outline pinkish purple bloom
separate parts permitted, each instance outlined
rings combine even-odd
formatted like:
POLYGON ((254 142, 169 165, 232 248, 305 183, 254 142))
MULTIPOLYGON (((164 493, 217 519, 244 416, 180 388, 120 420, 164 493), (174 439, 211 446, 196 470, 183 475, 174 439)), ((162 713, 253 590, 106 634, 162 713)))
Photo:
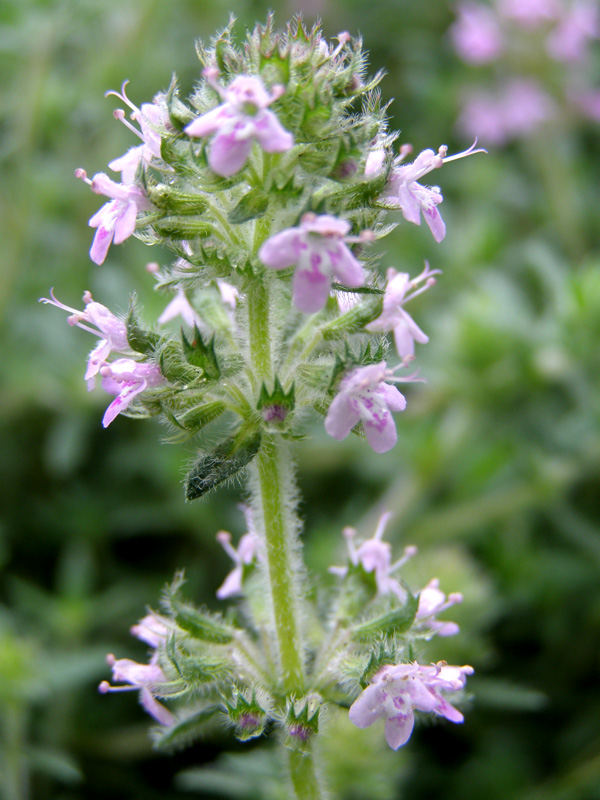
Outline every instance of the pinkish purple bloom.
POLYGON ((546 22, 551 21, 557 17, 560 12, 559 0, 499 0, 498 7, 501 14, 505 17, 514 21, 523 27, 528 28, 534 28, 546 22))
MULTIPOLYGON (((380 517, 375 534, 372 538, 363 542, 356 548, 355 543, 356 530, 351 527, 344 528, 343 532, 347 545, 351 564, 355 567, 360 566, 368 573, 374 573, 378 595, 393 594, 404 603, 407 597, 407 593, 398 580, 391 576, 417 552, 416 547, 412 546, 406 547, 403 555, 396 563, 392 564, 391 559, 392 550, 390 544, 382 540, 385 527, 391 515, 388 511, 380 517)), ((348 574, 348 567, 332 567, 328 570, 333 574, 344 577, 348 574)))
POLYGON ((340 440, 345 438, 361 420, 369 445, 378 453, 386 452, 395 445, 397 438, 396 428, 391 412, 405 410, 406 400, 396 387, 385 381, 408 382, 415 380, 414 376, 403 378, 395 378, 392 370, 387 369, 386 361, 353 369, 341 380, 338 391, 329 408, 325 421, 325 431, 334 438, 340 440))
POLYGON ((299 227, 289 228, 269 238, 259 250, 259 257, 264 264, 272 269, 281 270, 296 264, 293 286, 293 302, 297 308, 305 313, 314 313, 322 309, 327 301, 334 276, 350 288, 362 287, 364 280, 363 269, 345 243, 349 241, 363 241, 369 238, 366 231, 359 239, 347 236, 351 226, 348 222, 329 215, 318 215, 308 213, 303 216, 299 227))
POLYGON ((446 228, 437 207, 444 200, 439 187, 425 187, 418 182, 423 176, 446 163, 486 150, 476 149, 477 140, 467 151, 447 157, 447 147, 443 144, 436 153, 430 149, 423 150, 411 164, 400 164, 404 157, 402 153, 396 162, 390 176, 384 199, 399 208, 407 221, 420 225, 422 214, 436 241, 442 241, 446 233, 446 228))
POLYGON ((102 421, 103 427, 107 427, 117 416, 128 408, 138 395, 147 389, 163 385, 167 382, 155 363, 138 362, 128 358, 120 358, 109 364, 105 364, 100 370, 102 378, 102 388, 108 393, 116 396, 106 410, 102 421))
POLYGON ((419 603, 415 621, 419 627, 424 627, 429 631, 443 637, 451 636, 459 633, 459 627, 456 623, 448 621, 440 621, 435 619, 436 615, 455 605, 462 603, 463 598, 461 593, 453 593, 447 596, 439 587, 439 580, 434 578, 419 592, 419 603))
POLYGON ((121 121, 137 136, 142 140, 143 144, 129 149, 125 155, 110 162, 109 166, 112 170, 122 172, 122 183, 131 184, 134 180, 138 165, 142 160, 149 165, 152 157, 161 158, 161 137, 158 130, 169 125, 168 116, 155 102, 142 104, 141 109, 134 105, 126 95, 126 87, 129 81, 125 81, 121 88, 121 92, 112 91, 106 92, 105 96, 115 95, 132 110, 131 119, 141 125, 139 130, 125 119, 125 112, 121 109, 117 109, 114 113, 115 117, 121 121))
POLYGON ((588 90, 586 91, 574 91, 569 94, 569 99, 578 111, 586 117, 600 123, 600 90, 588 90))
POLYGON ((249 507, 242 504, 240 506, 246 518, 248 532, 242 536, 236 550, 231 544, 231 534, 226 531, 220 531, 216 538, 235 564, 234 569, 230 572, 221 586, 216 593, 217 599, 225 599, 243 594, 242 584, 244 573, 244 568, 249 566, 257 556, 259 545, 259 538, 254 528, 251 511, 249 507))
POLYGON ((457 126, 468 135, 476 135, 488 142, 499 145, 512 139, 530 136, 555 115, 555 103, 536 81, 524 78, 511 80, 497 94, 476 93, 467 99, 457 126))
POLYGON ((435 284, 434 274, 439 274, 438 270, 431 271, 427 262, 424 271, 418 276, 411 280, 409 274, 397 272, 394 268, 389 268, 386 275, 387 281, 383 303, 382 314, 372 322, 365 326, 369 332, 380 331, 393 331, 398 356, 403 359, 411 359, 414 355, 414 342, 427 343, 429 338, 418 326, 407 312, 403 309, 403 305, 435 284))
POLYGON ((161 724, 167 726, 171 725, 174 720, 173 714, 154 697, 153 690, 159 684, 166 682, 167 678, 158 663, 158 647, 166 642, 167 628, 155 615, 151 614, 145 617, 136 625, 131 628, 132 634, 152 647, 153 651, 149 664, 141 664, 130 659, 117 659, 111 653, 107 657, 107 663, 112 667, 112 680, 122 685, 112 685, 107 681, 102 681, 98 687, 100 692, 104 694, 110 692, 140 690, 140 702, 148 713, 161 724))
POLYGON ((284 91, 283 87, 275 86, 269 94, 258 76, 238 75, 227 88, 223 89, 216 81, 217 70, 207 69, 204 74, 223 99, 222 104, 202 115, 186 126, 185 131, 190 137, 213 137, 208 154, 209 165, 219 176, 228 177, 240 171, 246 162, 255 139, 265 152, 285 152, 294 145, 294 137, 282 127, 274 113, 268 110, 268 106, 278 99, 284 91))
POLYGON ((184 290, 180 287, 175 296, 166 307, 158 319, 158 324, 164 324, 179 316, 182 318, 185 323, 191 327, 197 326, 201 327, 202 324, 201 319, 188 300, 184 290))
POLYGON ((501 55, 503 48, 502 34, 495 15, 489 7, 471 2, 461 2, 457 7, 458 16, 456 21, 449 30, 455 50, 462 60, 469 64, 479 65, 488 63, 495 60, 501 55))
POLYGON ((413 730, 415 710, 433 713, 455 723, 463 723, 463 715, 441 693, 461 691, 466 682, 466 676, 474 673, 471 666, 449 666, 442 662, 427 666, 414 663, 385 666, 374 675, 371 683, 354 702, 349 711, 349 720, 359 728, 366 728, 381 718, 385 718, 385 734, 388 745, 395 751, 407 742, 413 730))
POLYGON ((85 376, 89 390, 93 389, 95 384, 95 377, 112 351, 124 352, 129 350, 126 327, 123 321, 118 318, 103 305, 94 301, 90 292, 86 291, 83 296, 86 310, 80 311, 67 306, 56 299, 51 288, 50 295, 51 299, 41 298, 40 302, 51 304, 71 314, 67 319, 69 325, 76 326, 92 333, 101 339, 88 357, 88 364, 85 376))
POLYGON ((103 173, 96 174, 92 181, 88 180, 84 170, 78 169, 75 174, 89 184, 94 192, 111 198, 89 221, 89 226, 97 229, 90 251, 91 260, 95 263, 101 265, 104 261, 111 243, 120 244, 133 234, 135 230, 138 211, 149 210, 151 206, 142 189, 136 185, 116 183, 103 173))
POLYGON ((549 36, 546 44, 549 55, 557 61, 569 62, 574 63, 583 61, 587 55, 589 42, 600 37, 600 12, 597 2, 586 0, 575 0, 570 8, 562 14, 556 26, 549 36))

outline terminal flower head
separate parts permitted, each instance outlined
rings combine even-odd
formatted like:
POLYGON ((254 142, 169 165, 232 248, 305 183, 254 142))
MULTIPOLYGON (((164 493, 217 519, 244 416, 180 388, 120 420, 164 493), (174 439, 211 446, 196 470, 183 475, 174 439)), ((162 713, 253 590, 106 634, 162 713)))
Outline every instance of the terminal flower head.
POLYGON ((302 217, 300 226, 286 229, 268 239, 259 250, 259 257, 265 265, 273 269, 280 270, 296 265, 293 286, 293 302, 298 309, 306 313, 314 313, 322 309, 326 304, 334 277, 352 289, 364 284, 363 270, 345 242, 368 241, 371 237, 370 232, 365 232, 359 237, 348 237, 350 222, 332 216, 307 213, 302 217))
POLYGON ((113 181, 103 173, 96 174, 92 181, 88 180, 84 170, 78 169, 75 174, 89 184, 94 192, 111 198, 89 221, 89 226, 97 229, 90 251, 90 257, 93 262, 100 265, 104 262, 111 243, 120 244, 132 235, 135 230, 138 211, 149 210, 152 206, 139 186, 132 184, 119 184, 113 181))
POLYGON ((117 416, 128 408, 138 395, 147 389, 163 385, 166 381, 156 363, 137 362, 129 358, 121 358, 101 367, 100 372, 102 379, 102 388, 110 394, 115 395, 115 398, 106 410, 102 421, 103 427, 107 427, 117 416))
POLYGON ((50 304, 70 313, 67 320, 70 325, 79 327, 101 338, 88 357, 88 364, 85 376, 89 389, 93 389, 95 384, 95 377, 112 351, 123 352, 129 350, 126 327, 124 322, 117 317, 103 305, 94 301, 90 292, 86 291, 82 297, 86 308, 82 311, 76 310, 58 301, 51 288, 49 298, 41 298, 40 302, 50 304))
POLYGON ((388 745, 395 751, 407 742, 413 730, 415 710, 433 713, 455 723, 463 723, 464 716, 443 696, 442 692, 457 692, 465 686, 467 675, 474 673, 471 666, 449 666, 443 662, 427 666, 414 663, 385 666, 375 674, 370 685, 363 691, 350 707, 349 718, 359 728, 368 727, 380 718, 385 718, 385 734, 388 745))
POLYGON ((334 438, 340 440, 345 438, 361 420, 369 445, 378 453, 386 452, 395 445, 397 438, 396 428, 391 412, 404 410, 406 406, 406 399, 396 387, 387 382, 409 382, 417 379, 413 376, 402 378, 395 377, 392 370, 388 369, 386 361, 353 369, 342 378, 338 391, 329 408, 325 421, 325 431, 334 438))
POLYGON ((426 187, 418 182, 423 176, 447 163, 485 150, 476 148, 477 140, 468 150, 451 156, 447 156, 447 146, 441 145, 437 153, 430 149, 423 150, 411 164, 402 164, 403 154, 398 158, 390 176, 385 198, 398 207, 407 221, 420 225, 422 214, 436 241, 441 242, 446 234, 446 228, 437 207, 444 199, 438 186, 426 187))
POLYGON ((206 68, 204 75, 223 100, 222 104, 202 115, 186 126, 185 131, 190 137, 213 137, 208 154, 209 166, 219 175, 227 177, 239 172, 246 162, 255 139, 265 152, 285 152, 294 145, 294 137, 282 127, 276 115, 267 108, 284 93, 284 88, 276 85, 269 93, 258 76, 238 75, 225 90, 216 80, 218 72, 215 68, 206 68))
MULTIPOLYGON (((406 601, 407 593, 398 580, 391 576, 417 552, 416 547, 412 546, 406 547, 403 555, 395 564, 391 563, 392 548, 390 544, 381 540, 391 513, 387 512, 380 517, 374 536, 356 547, 355 542, 356 530, 351 527, 344 528, 343 532, 347 545, 351 564, 355 567, 361 566, 366 573, 374 573, 378 595, 394 594, 402 601, 406 601)), ((331 567, 328 571, 341 577, 345 577, 348 572, 348 567, 331 567)))
POLYGON ((387 281, 383 303, 383 309, 381 315, 366 326, 366 330, 370 332, 383 331, 393 331, 396 348, 399 357, 403 359, 411 359, 414 355, 414 342, 427 343, 429 338, 419 327, 405 310, 403 305, 435 284, 434 274, 439 274, 439 270, 429 270, 429 264, 425 261, 425 269, 420 275, 413 279, 406 273, 397 272, 394 268, 389 268, 386 275, 387 281))

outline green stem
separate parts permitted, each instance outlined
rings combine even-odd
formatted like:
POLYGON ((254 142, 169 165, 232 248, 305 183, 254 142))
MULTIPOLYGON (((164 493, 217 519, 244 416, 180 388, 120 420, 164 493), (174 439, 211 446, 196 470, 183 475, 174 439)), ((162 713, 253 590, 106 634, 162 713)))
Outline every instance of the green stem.
POLYGON ((316 771, 314 759, 313 755, 311 751, 302 753, 293 751, 289 751, 289 769, 292 784, 297 800, 323 800, 325 795, 320 785, 316 771))
POLYGON ((278 436, 265 434, 260 452, 256 459, 257 484, 260 497, 260 509, 265 539, 267 568, 276 638, 282 675, 282 686, 286 693, 302 694, 304 690, 304 662, 298 611, 299 597, 296 578, 298 572, 297 537, 297 522, 292 509, 295 501, 295 491, 287 443, 278 436))
POLYGON ((1 780, 0 785, 3 789, 2 797, 6 800, 26 800, 28 793, 26 769, 23 758, 23 747, 25 739, 25 715, 20 705, 8 703, 5 708, 4 719, 4 753, 0 763, 0 770, 1 780))

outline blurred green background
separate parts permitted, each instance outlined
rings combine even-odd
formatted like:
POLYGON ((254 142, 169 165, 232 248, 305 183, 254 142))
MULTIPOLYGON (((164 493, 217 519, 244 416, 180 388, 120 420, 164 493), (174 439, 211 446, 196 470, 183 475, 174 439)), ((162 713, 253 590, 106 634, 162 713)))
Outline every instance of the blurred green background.
MULTIPOLYGON (((243 533, 238 491, 225 489, 203 503, 184 505, 181 483, 192 449, 163 443, 159 425, 120 418, 106 432, 99 425, 106 395, 86 392, 82 375, 90 337, 66 326, 63 314, 36 302, 53 286, 62 301, 78 307, 84 288, 113 310, 125 310, 135 289, 150 320, 165 306, 144 266, 167 256, 134 240, 112 250, 102 268, 90 264, 88 219, 102 202, 72 176, 78 166, 93 174, 133 144, 131 133, 113 120, 114 99, 102 95, 129 77, 133 102, 147 102, 177 74, 185 95, 199 76, 193 38, 207 38, 235 12, 240 32, 273 9, 280 24, 298 10, 311 22, 319 14, 328 37, 344 30, 363 35, 373 68, 388 70, 382 86, 395 126, 417 151, 447 143, 452 153, 471 144, 455 133, 461 92, 478 74, 458 60, 447 37, 453 10, 446 2, 410 0, 307 0, 303 3, 200 0, 4 0, 0 5, 1 234, 0 557, 0 794, 8 800, 79 800, 206 797, 285 798, 270 752, 238 744, 224 732, 171 757, 152 752, 147 722, 133 695, 98 696, 95 685, 106 676, 105 653, 144 659, 144 647, 127 634, 178 568, 186 566, 189 598, 217 607, 214 593, 230 565, 213 538, 219 528, 243 533), (214 772, 213 763, 226 765, 227 781, 214 772)), ((406 571, 417 589, 437 574, 445 591, 462 591, 466 601, 451 616, 463 626, 460 636, 435 644, 428 657, 473 664, 472 697, 465 726, 421 725, 402 753, 385 752, 382 727, 356 735, 341 718, 330 720, 326 742, 329 781, 349 800, 429 799, 460 800, 597 800, 600 796, 600 538, 598 534, 600 483, 600 126, 565 116, 525 141, 446 167, 439 173, 448 238, 437 246, 427 229, 403 223, 387 241, 382 264, 417 274, 425 257, 443 274, 436 287, 410 309, 431 339, 417 354, 426 383, 409 390, 409 409, 398 419, 399 443, 392 452, 377 457, 360 441, 332 442, 316 420, 312 437, 297 447, 307 559, 320 574, 342 558, 341 527, 352 523, 367 535, 383 507, 395 512, 389 535, 398 549, 415 543, 421 552, 406 571), (378 780, 366 779, 365 764, 377 765, 378 780)))

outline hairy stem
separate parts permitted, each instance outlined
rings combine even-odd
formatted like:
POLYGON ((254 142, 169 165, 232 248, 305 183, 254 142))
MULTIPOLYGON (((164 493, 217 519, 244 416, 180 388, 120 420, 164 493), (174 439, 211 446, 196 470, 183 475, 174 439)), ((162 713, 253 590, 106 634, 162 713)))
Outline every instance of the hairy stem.
POLYGON ((292 784, 297 800, 324 800, 326 796, 321 786, 318 778, 313 755, 311 751, 303 753, 292 751, 288 755, 289 761, 289 771, 292 784))

